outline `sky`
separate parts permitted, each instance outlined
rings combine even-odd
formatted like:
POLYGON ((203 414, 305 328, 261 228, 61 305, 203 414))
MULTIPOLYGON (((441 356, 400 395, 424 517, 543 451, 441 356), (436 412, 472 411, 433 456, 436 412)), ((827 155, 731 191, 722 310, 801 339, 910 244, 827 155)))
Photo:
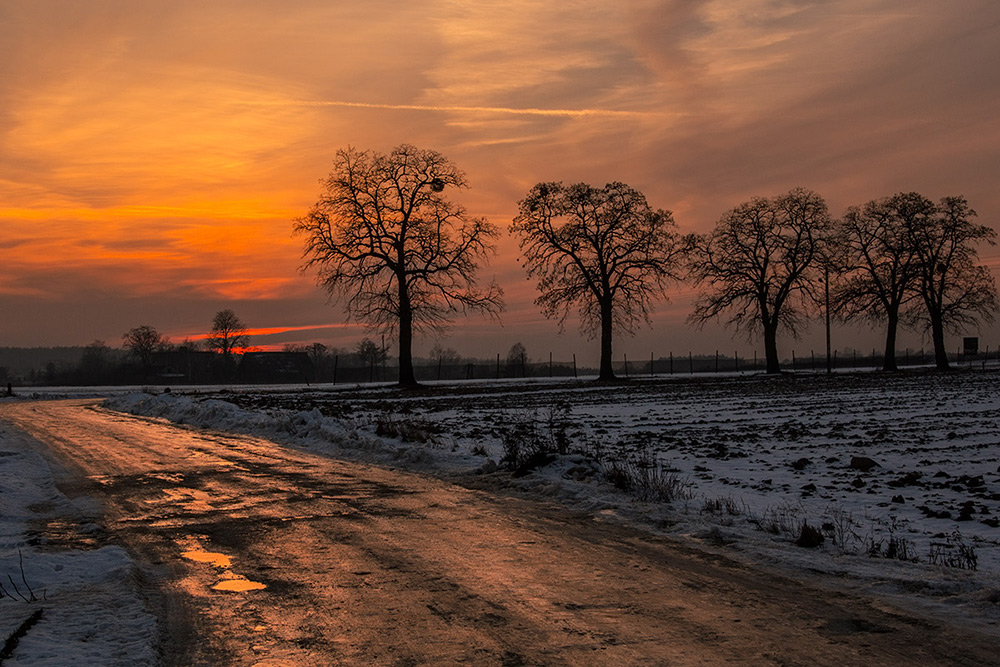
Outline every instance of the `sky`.
MULTIPOLYGON (((453 198, 505 230, 497 254, 482 272, 505 288, 507 309, 500 323, 477 316, 459 317, 445 340, 417 339, 418 356, 437 342, 467 355, 494 356, 520 340, 533 357, 597 359, 597 343, 582 337, 572 316, 563 332, 532 303, 537 293, 517 263, 517 243, 505 234, 520 200, 537 181, 624 182, 643 192, 654 207, 671 210, 681 232, 708 232, 724 212, 754 196, 772 196, 802 185, 823 195, 835 217, 850 206, 903 191, 967 197, 982 223, 996 227, 1000 213, 1000 65, 1000 4, 993 0, 640 0, 496 1, 178 0, 2 0, 0 15, 0 346, 84 345, 98 338, 117 347, 125 330, 148 323, 177 342, 205 335, 217 310, 232 308, 256 334, 251 342, 264 348, 313 341, 349 349, 367 332, 343 315, 302 267, 303 238, 292 236, 292 221, 315 201, 337 150, 348 146, 385 152, 404 142, 440 151, 466 172, 470 187, 453 198)), ((749 356, 760 344, 712 323, 700 330, 686 323, 695 288, 677 284, 653 312, 652 327, 616 342, 616 356, 738 350, 749 356)), ((874 348, 882 334, 867 327, 834 327, 834 347, 874 348)), ((819 324, 798 341, 782 341, 782 355, 823 346, 819 324)), ((968 333, 997 349, 1000 329, 989 326, 968 333)), ((930 346, 920 332, 906 332, 900 347, 930 346)), ((980 257, 996 271, 1000 250, 986 246, 980 257)))

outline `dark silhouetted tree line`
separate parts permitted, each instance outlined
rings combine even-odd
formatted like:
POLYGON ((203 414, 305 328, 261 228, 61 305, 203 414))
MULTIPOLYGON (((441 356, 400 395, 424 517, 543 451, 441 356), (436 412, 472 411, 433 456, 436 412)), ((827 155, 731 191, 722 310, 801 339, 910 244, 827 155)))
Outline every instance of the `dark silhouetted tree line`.
MULTIPOLYGON (((666 299, 666 289, 672 281, 690 280, 701 288, 690 321, 699 324, 718 317, 741 332, 763 339, 767 373, 780 372, 778 333, 799 334, 813 316, 834 313, 842 321, 866 320, 886 324, 885 369, 895 370, 895 341, 900 326, 924 327, 933 341, 938 368, 948 368, 944 333, 993 320, 998 300, 991 273, 977 262, 979 243, 994 243, 995 231, 973 221, 976 214, 962 197, 944 197, 937 205, 917 193, 903 193, 850 208, 841 220, 833 220, 821 195, 802 187, 774 197, 755 197, 726 212, 709 234, 679 237, 670 211, 652 208, 642 193, 620 182, 600 187, 544 181, 534 186, 518 204, 518 213, 508 230, 518 238, 526 275, 537 280, 537 305, 562 328, 571 312, 578 312, 583 330, 600 341, 600 380, 613 380, 612 358, 614 334, 632 334, 641 322, 649 323, 653 302, 666 299)), ((414 387, 411 347, 415 330, 440 331, 459 312, 478 309, 496 316, 504 307, 496 284, 480 289, 475 277, 498 236, 496 228, 440 195, 446 186, 467 187, 464 174, 439 153, 402 145, 387 155, 350 148, 339 151, 320 198, 307 215, 295 221, 295 230, 305 236, 306 268, 312 268, 332 298, 344 300, 348 314, 376 329, 399 333, 399 384, 414 387)))

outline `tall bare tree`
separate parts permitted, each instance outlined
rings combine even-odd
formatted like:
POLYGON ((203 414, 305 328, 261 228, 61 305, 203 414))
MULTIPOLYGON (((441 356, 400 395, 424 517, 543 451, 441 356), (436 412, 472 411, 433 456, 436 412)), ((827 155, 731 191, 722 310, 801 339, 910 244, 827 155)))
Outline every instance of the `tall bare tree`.
POLYGON ((535 300, 547 317, 558 317, 561 328, 572 309, 579 310, 583 329, 593 337, 599 332, 601 344, 600 380, 613 380, 612 343, 614 332, 633 334, 641 320, 648 323, 653 298, 665 297, 664 290, 669 280, 679 278, 684 246, 669 211, 652 209, 642 193, 618 181, 599 189, 583 183, 566 186, 557 182, 536 184, 519 203, 519 212, 509 230, 519 236, 528 276, 537 278, 540 296, 535 300))
POLYGON ((164 337, 153 327, 149 325, 140 325, 123 334, 123 345, 129 352, 139 360, 142 368, 143 376, 148 375, 151 365, 153 354, 163 349, 169 343, 168 338, 164 337))
POLYGON ((467 188, 465 174, 440 153, 403 144, 386 154, 349 148, 338 151, 330 175, 322 181, 322 194, 307 214, 295 221, 295 231, 305 236, 305 268, 316 269, 319 283, 326 288, 334 302, 343 300, 348 314, 373 328, 398 332, 400 386, 417 386, 413 370, 412 343, 414 332, 424 329, 441 332, 456 313, 476 310, 497 316, 503 309, 502 291, 494 281, 482 288, 475 279, 480 267, 495 250, 496 226, 468 214, 465 208, 446 199, 442 192, 448 187, 467 188))
POLYGON ((920 260, 919 290, 925 309, 914 313, 916 319, 924 322, 930 331, 935 351, 935 361, 938 369, 945 370, 949 368, 945 339, 945 331, 959 332, 963 327, 973 325, 981 321, 993 322, 998 306, 997 292, 993 276, 986 267, 977 264, 978 256, 977 244, 984 243, 995 245, 996 233, 992 228, 972 222, 977 215, 962 196, 943 197, 934 216, 913 221, 908 230, 914 249, 920 260))
POLYGON ((770 198, 757 197, 736 207, 723 215, 710 235, 689 237, 692 252, 690 266, 692 277, 704 287, 689 320, 700 323, 729 313, 728 323, 743 331, 763 334, 767 373, 781 372, 777 346, 777 334, 782 327, 794 335, 801 328, 806 309, 814 299, 825 242, 832 224, 825 202, 816 192, 797 187, 786 194, 770 198))
POLYGON ((860 207, 850 207, 838 225, 835 241, 837 263, 842 276, 834 290, 833 300, 839 316, 846 321, 862 318, 874 322, 886 322, 886 331, 883 370, 896 371, 896 338, 905 304, 919 297, 920 261, 909 230, 924 225, 936 212, 933 202, 916 193, 910 192, 871 201, 860 207))
POLYGON ((248 329, 244 322, 238 317, 232 309, 225 309, 217 312, 213 318, 212 327, 205 340, 208 349, 215 351, 222 355, 225 368, 229 370, 233 364, 233 351, 245 347, 249 341, 248 329))

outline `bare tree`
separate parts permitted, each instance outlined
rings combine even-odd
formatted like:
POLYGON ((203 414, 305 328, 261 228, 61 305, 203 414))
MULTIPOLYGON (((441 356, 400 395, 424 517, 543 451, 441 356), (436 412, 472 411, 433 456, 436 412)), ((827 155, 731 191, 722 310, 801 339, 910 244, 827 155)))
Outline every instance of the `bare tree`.
POLYGON ((510 227, 510 232, 518 234, 528 276, 537 278, 540 296, 535 300, 547 317, 558 317, 561 328, 572 309, 578 310, 584 331, 594 338, 599 332, 601 343, 600 380, 613 380, 612 343, 614 332, 633 334, 641 320, 648 323, 652 300, 662 296, 669 280, 678 278, 684 247, 669 211, 651 208, 642 193, 618 181, 599 189, 583 183, 566 186, 556 182, 536 184, 519 203, 519 213, 510 227))
POLYGON ((152 355, 156 352, 162 350, 169 342, 167 338, 163 336, 153 327, 149 325, 142 325, 129 330, 123 334, 123 345, 129 352, 139 360, 144 375, 147 375, 151 367, 152 355))
POLYGON ((367 338, 365 338, 357 344, 355 352, 356 357, 366 366, 375 367, 387 360, 387 353, 379 344, 367 338))
POLYGON ((312 363, 315 371, 316 382, 323 382, 328 375, 328 371, 332 361, 339 353, 338 347, 331 348, 319 342, 314 342, 309 344, 295 343, 287 343, 283 345, 282 350, 289 353, 303 353, 307 355, 312 363))
POLYGON ((114 358, 112 349, 103 340, 97 339, 84 348, 78 368, 82 382, 89 384, 97 384, 105 382, 111 373, 114 358))
POLYGON ((984 242, 995 246, 996 232, 989 227, 972 223, 977 214, 963 197, 943 197, 934 216, 912 221, 908 229, 914 249, 920 260, 919 290, 925 310, 913 313, 916 320, 924 322, 931 333, 935 352, 935 361, 938 369, 945 370, 949 368, 944 336, 946 331, 958 332, 963 327, 976 324, 981 321, 993 322, 998 305, 997 292, 993 277, 987 268, 977 264, 978 256, 976 245, 984 242))
POLYGON ((222 355, 223 364, 226 371, 230 371, 234 364, 233 356, 234 350, 246 347, 249 341, 248 329, 242 320, 230 309, 225 309, 217 312, 213 318, 212 328, 205 339, 206 347, 222 355))
POLYGON ((399 332, 399 385, 416 386, 412 356, 413 332, 426 329, 441 333, 453 315, 475 309, 496 316, 503 310, 502 290, 493 282, 481 289, 475 278, 480 266, 494 251, 498 230, 484 219, 471 217, 462 206, 452 203, 440 193, 448 186, 467 188, 465 174, 440 153, 403 144, 387 154, 351 149, 338 150, 332 172, 322 183, 323 193, 307 215, 295 220, 295 230, 306 237, 304 268, 314 268, 333 301, 344 300, 348 314, 373 328, 399 332))
POLYGON ((506 371, 509 377, 526 377, 526 367, 528 360, 526 352, 526 348, 520 341, 513 343, 506 356, 506 371))
POLYGON ((318 372, 324 368, 330 357, 337 354, 337 348, 331 349, 319 342, 314 342, 304 347, 304 351, 308 354, 318 372))
MULTIPOLYGON (((368 338, 365 338, 358 343, 355 351, 355 355, 362 365, 369 369, 369 381, 374 381, 376 373, 376 369, 384 363, 387 359, 387 352, 383 347, 368 338)), ((379 376, 381 380, 381 372, 379 376)))
POLYGON ((708 236, 694 235, 688 238, 692 249, 691 276, 704 287, 689 319, 698 324, 730 312, 728 323, 743 331, 763 334, 767 373, 781 372, 777 348, 777 333, 783 328, 794 335, 801 329, 806 310, 813 299, 823 252, 824 241, 832 225, 825 201, 816 192, 797 187, 786 194, 770 198, 757 197, 725 213, 708 236))
POLYGON ((920 261, 908 230, 924 225, 935 213, 934 203, 916 193, 900 193, 893 196, 871 201, 860 207, 850 207, 838 225, 834 245, 837 249, 838 267, 843 273, 834 290, 833 301, 839 316, 846 321, 862 318, 874 322, 886 322, 886 333, 883 370, 896 371, 896 338, 904 306, 919 295, 920 261))
POLYGON ((432 348, 429 353, 429 358, 437 361, 439 365, 448 366, 456 366, 462 363, 462 356, 454 349, 449 347, 445 348, 438 341, 432 348))

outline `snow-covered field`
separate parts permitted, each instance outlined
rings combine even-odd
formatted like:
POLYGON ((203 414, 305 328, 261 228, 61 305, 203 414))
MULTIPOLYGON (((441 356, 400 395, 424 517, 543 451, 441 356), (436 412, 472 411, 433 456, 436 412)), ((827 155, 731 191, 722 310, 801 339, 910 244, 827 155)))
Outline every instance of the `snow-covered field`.
MULTIPOLYGON (((433 384, 426 392, 401 392, 389 386, 177 388, 168 393, 113 390, 49 391, 37 397, 106 394, 108 407, 196 426, 256 435, 326 455, 421 470, 492 490, 525 494, 591 513, 597 520, 620 521, 702 543, 704 547, 831 588, 873 591, 904 607, 940 616, 1000 635, 1000 371, 964 371, 952 373, 857 374, 644 379, 613 387, 572 380, 433 384), (543 466, 512 474, 501 462, 513 444, 566 450, 543 466), (797 546, 805 521, 824 537, 819 547, 797 546), (649 489, 635 488, 635 474, 654 482, 649 489), (632 473, 633 490, 625 491, 622 470, 632 473), (669 503, 654 499, 657 490, 676 496, 669 503)), ((46 614, 64 614, 72 633, 107 643, 105 664, 116 664, 112 643, 136 656, 152 650, 155 628, 130 584, 134 566, 118 547, 62 552, 29 541, 31 519, 93 510, 58 494, 44 460, 9 432, 0 441, 0 582, 21 582, 17 552, 24 556, 26 582, 46 582, 46 614), (128 609, 129 624, 111 623, 122 607, 128 609)), ((43 656, 60 640, 40 632, 41 623, 21 641, 38 643, 31 655, 43 656)), ((0 600, 6 625, 31 605, 9 597, 0 600)))

